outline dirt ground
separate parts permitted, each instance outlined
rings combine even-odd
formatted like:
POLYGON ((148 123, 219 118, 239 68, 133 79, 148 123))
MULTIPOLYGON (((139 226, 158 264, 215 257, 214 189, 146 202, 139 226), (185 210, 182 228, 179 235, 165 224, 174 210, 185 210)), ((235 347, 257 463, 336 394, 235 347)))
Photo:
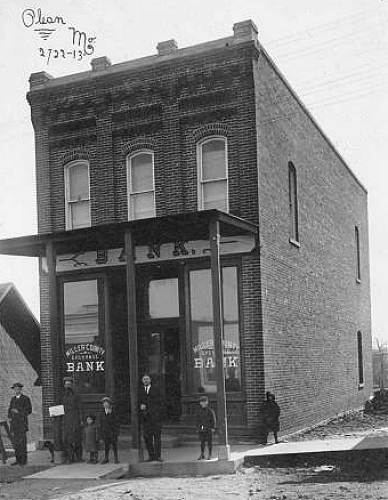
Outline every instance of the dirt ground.
MULTIPOLYGON (((375 461, 370 463, 362 462, 335 464, 325 463, 325 465, 306 467, 268 468, 252 467, 243 469, 235 475, 227 476, 214 476, 203 478, 179 478, 125 479, 121 481, 27 480, 21 478, 28 472, 17 467, 0 468, 0 500, 51 500, 55 499, 66 500, 196 500, 219 500, 232 499, 243 500, 330 500, 334 499, 349 500, 388 500, 388 461, 377 457, 375 461)), ((325 425, 291 437, 287 441, 319 439, 333 439, 337 437, 388 434, 388 415, 375 416, 358 414, 336 419, 325 425)))

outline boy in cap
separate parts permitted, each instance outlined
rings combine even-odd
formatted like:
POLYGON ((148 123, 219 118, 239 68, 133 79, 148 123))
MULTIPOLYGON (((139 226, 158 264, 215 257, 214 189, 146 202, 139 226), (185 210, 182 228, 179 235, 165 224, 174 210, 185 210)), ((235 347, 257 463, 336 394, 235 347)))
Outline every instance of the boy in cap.
POLYGON ((103 406, 103 411, 99 414, 98 426, 100 439, 104 441, 105 456, 101 463, 105 464, 109 462, 109 453, 110 447, 112 447, 114 458, 114 463, 119 463, 118 454, 118 448, 117 443, 118 439, 119 427, 117 416, 110 397, 105 396, 101 401, 103 406))
POLYGON ((23 384, 17 382, 13 384, 12 388, 16 394, 11 399, 8 411, 8 418, 10 421, 10 430, 14 445, 16 461, 11 465, 26 465, 27 461, 27 439, 26 434, 28 430, 28 417, 32 412, 31 399, 22 393, 23 384))
POLYGON ((216 425, 216 421, 215 414, 213 410, 209 408, 209 401, 207 396, 201 396, 199 400, 200 408, 198 412, 197 419, 197 427, 199 435, 201 452, 198 460, 202 460, 206 457, 204 456, 206 444, 207 442, 208 450, 208 455, 207 459, 210 460, 212 456, 212 435, 215 430, 216 425))

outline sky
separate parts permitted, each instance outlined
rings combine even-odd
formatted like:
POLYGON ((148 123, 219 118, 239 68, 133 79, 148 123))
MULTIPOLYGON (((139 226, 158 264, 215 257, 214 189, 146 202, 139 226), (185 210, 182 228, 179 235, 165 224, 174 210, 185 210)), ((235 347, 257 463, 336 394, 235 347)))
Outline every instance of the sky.
MULTIPOLYGON (((29 106, 25 97, 30 73, 46 71, 55 77, 90 69, 91 57, 108 56, 113 64, 156 53, 157 42, 174 38, 183 47, 231 35, 234 22, 252 19, 258 27, 260 41, 357 176, 368 189, 372 315, 372 336, 388 342, 388 326, 385 322, 386 297, 388 293, 388 198, 386 194, 388 145, 387 128, 388 104, 388 0, 181 0, 145 1, 123 0, 43 0, 39 2, 16 0, 0 1, 0 72, 1 76, 0 111, 0 239, 37 233, 36 212, 34 139, 29 106), (94 53, 80 61, 77 53, 73 54, 72 33, 69 27, 84 31, 92 41, 94 53), (54 30, 46 40, 33 22, 39 20, 39 8, 42 19, 59 21, 44 26, 54 30), (67 23, 62 25, 59 17, 67 23)), ((0 256, 0 282, 13 281, 35 315, 39 318, 38 265, 35 259, 0 256)))

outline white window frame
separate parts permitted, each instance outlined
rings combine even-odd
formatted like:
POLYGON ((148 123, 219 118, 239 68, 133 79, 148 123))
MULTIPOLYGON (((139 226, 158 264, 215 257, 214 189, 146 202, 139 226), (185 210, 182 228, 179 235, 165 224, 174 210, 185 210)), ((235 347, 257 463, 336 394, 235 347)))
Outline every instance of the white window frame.
POLYGON ((135 152, 128 155, 126 159, 127 179, 127 193, 128 215, 128 220, 137 220, 131 212, 131 196, 133 195, 149 193, 153 193, 154 197, 153 210, 153 217, 157 216, 156 215, 156 205, 155 182, 155 178, 154 155, 154 151, 149 149, 140 149, 135 152), (132 159, 141 154, 146 154, 151 154, 152 162, 152 179, 153 181, 151 190, 140 191, 132 192, 132 169, 131 167, 132 159))
POLYGON ((89 227, 91 226, 90 193, 90 168, 88 160, 75 160, 68 163, 64 166, 65 194, 65 216, 66 230, 72 230, 72 211, 71 206, 73 203, 89 201, 89 222, 88 226, 83 227, 89 227), (88 194, 87 198, 83 198, 75 200, 70 200, 70 173, 71 169, 82 165, 87 165, 87 170, 88 194))
POLYGON ((198 210, 204 210, 203 205, 204 200, 203 195, 203 186, 206 184, 215 182, 220 181, 226 181, 226 211, 229 212, 229 188, 228 165, 228 148, 227 139, 225 136, 216 135, 212 136, 209 136, 197 143, 197 175, 198 181, 197 185, 198 203, 198 210), (225 160, 226 166, 225 177, 219 178, 215 178, 203 180, 202 175, 202 149, 205 144, 214 140, 222 140, 225 145, 225 160))

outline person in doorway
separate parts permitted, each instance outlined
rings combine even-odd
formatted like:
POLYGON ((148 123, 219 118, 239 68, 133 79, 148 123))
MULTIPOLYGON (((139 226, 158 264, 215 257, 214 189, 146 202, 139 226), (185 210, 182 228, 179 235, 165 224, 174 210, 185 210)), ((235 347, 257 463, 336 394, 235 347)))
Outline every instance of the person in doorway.
POLYGON ((101 463, 105 464, 109 462, 109 455, 110 447, 112 447, 114 458, 114 463, 119 463, 118 454, 118 442, 119 426, 117 416, 110 397, 105 396, 101 401, 103 406, 103 410, 100 414, 98 423, 99 437, 104 443, 104 451, 105 453, 104 458, 101 463))
POLYGON ((267 444, 268 436, 270 432, 273 432, 276 445, 278 442, 279 421, 280 413, 280 406, 276 403, 274 394, 270 392, 266 392, 266 399, 262 406, 263 432, 263 444, 267 444))
POLYGON ((208 447, 208 453, 207 460, 210 460, 212 457, 212 435, 215 431, 216 423, 216 419, 215 414, 213 410, 209 408, 209 401, 207 396, 201 396, 199 400, 199 404, 200 406, 197 417, 197 427, 199 435, 200 443, 200 449, 201 451, 198 460, 203 460, 205 457, 205 452, 206 442, 208 447))
POLYGON ((84 443, 85 451, 89 454, 89 458, 88 463, 95 464, 98 462, 98 443, 97 428, 94 415, 88 415, 86 418, 86 424, 84 427, 84 443))
POLYGON ((22 393, 23 384, 17 382, 13 384, 12 388, 16 394, 11 399, 8 411, 8 418, 10 422, 10 430, 14 448, 16 461, 11 465, 19 465, 24 466, 27 462, 27 441, 28 421, 28 417, 32 412, 32 407, 30 398, 22 393))
POLYGON ((162 419, 162 405, 160 393, 157 387, 151 383, 151 377, 146 373, 142 378, 142 386, 140 390, 138 399, 140 414, 140 419, 143 432, 143 436, 149 457, 147 461, 162 461, 161 454, 161 441, 162 419))
POLYGON ((62 401, 64 407, 63 426, 63 439, 65 459, 65 463, 70 463, 82 460, 82 450, 81 437, 82 439, 81 423, 80 402, 79 397, 75 392, 73 388, 73 380, 69 377, 64 377, 64 391, 62 401))

